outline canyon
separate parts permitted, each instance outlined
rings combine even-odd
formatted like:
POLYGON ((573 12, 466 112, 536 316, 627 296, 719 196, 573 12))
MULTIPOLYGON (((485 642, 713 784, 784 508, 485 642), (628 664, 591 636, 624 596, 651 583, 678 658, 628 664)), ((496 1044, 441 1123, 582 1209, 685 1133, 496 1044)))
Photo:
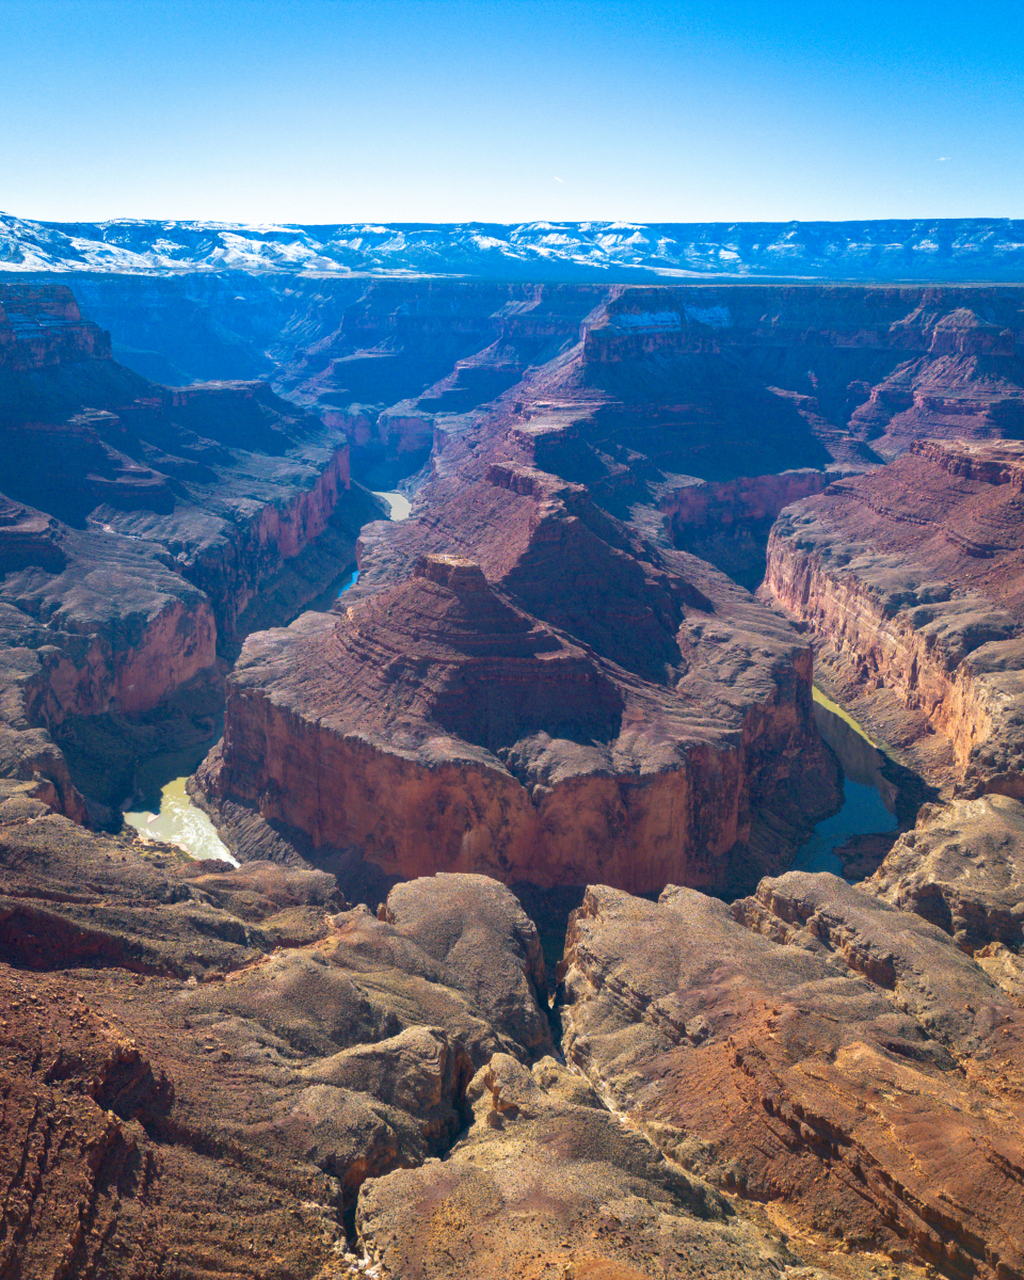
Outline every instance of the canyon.
MULTIPOLYGON (((0 1277, 1024 1277, 1024 859, 1020 505, 1024 489, 1024 294, 1008 285, 640 283, 531 265, 556 227, 481 246, 464 231, 166 226, 154 245, 150 223, 88 230, 4 222, 9 265, 0 283, 0 1277), (819 731, 812 681, 855 716, 888 753, 871 763, 895 815, 856 883, 791 867, 815 824, 842 804, 843 770, 819 731), (188 852, 121 824, 142 772, 216 742, 187 784, 240 866, 188 852), (448 268, 434 279, 358 275, 356 259, 448 268), (519 266, 488 270, 450 238, 519 266)), ((852 230, 788 242, 841 270, 859 254, 852 230)), ((610 262, 652 272, 635 227, 601 250, 610 262)))

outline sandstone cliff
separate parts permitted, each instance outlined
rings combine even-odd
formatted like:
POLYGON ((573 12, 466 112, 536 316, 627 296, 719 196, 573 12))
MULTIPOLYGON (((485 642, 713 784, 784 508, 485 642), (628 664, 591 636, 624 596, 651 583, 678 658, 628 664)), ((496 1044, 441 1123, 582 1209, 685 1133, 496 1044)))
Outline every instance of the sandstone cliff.
POLYGON ((0 286, 0 375, 29 372, 66 361, 110 357, 110 336, 94 323, 84 320, 71 290, 65 286, 24 282, 0 286))
POLYGON ((408 876, 434 869, 483 871, 508 881, 583 883, 589 867, 619 885, 646 892, 674 877, 714 888, 749 883, 765 866, 782 866, 808 818, 834 805, 834 769, 818 741, 810 710, 810 654, 793 633, 715 570, 679 552, 660 551, 593 506, 583 489, 513 463, 494 462, 475 485, 463 474, 444 503, 399 526, 381 526, 372 553, 363 545, 361 581, 332 616, 306 615, 288 629, 250 637, 230 681, 224 743, 202 770, 201 786, 216 805, 247 804, 276 828, 294 828, 311 839, 314 859, 351 846, 389 874, 408 876), (419 558, 412 578, 401 567, 419 558))

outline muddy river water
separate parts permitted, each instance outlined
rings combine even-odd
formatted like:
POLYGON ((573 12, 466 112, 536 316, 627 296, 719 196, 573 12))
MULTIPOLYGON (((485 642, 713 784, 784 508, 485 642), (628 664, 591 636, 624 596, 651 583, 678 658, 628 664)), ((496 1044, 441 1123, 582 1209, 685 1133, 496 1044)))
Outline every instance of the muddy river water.
POLYGON ((896 807, 897 789, 882 773, 885 756, 883 749, 871 741, 861 726, 840 707, 816 687, 813 691, 815 717, 821 736, 837 756, 845 774, 843 786, 844 802, 839 812, 817 824, 812 836, 799 850, 793 868, 797 870, 843 874, 843 863, 836 850, 850 838, 856 836, 891 833, 897 829, 896 807))

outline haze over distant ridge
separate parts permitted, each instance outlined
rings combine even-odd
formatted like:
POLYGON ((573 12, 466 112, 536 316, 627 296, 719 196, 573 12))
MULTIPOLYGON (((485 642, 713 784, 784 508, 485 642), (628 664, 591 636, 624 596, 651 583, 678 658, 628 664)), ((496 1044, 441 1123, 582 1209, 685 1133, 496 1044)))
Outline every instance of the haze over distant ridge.
POLYGON ((641 223, 624 222, 426 223, 348 223, 317 225, 121 219, 97 223, 41 222, 0 213, 0 271, 147 274, 230 271, 311 275, 441 275, 499 279, 632 281, 698 278, 897 281, 1024 281, 1024 219, 936 219, 827 222, 641 223))

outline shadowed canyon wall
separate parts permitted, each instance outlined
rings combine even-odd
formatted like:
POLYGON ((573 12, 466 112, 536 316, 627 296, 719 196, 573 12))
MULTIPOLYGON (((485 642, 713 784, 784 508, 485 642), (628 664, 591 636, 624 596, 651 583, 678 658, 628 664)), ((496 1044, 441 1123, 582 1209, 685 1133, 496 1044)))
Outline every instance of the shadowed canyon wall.
POLYGON ((291 613, 322 590, 351 556, 357 528, 382 508, 370 495, 351 490, 347 443, 318 420, 283 403, 263 384, 217 384, 173 390, 154 385, 111 361, 109 336, 83 320, 67 288, 17 283, 0 288, 0 441, 0 625, 5 639, 3 776, 55 801, 62 810, 80 819, 85 809, 49 736, 80 738, 75 722, 87 717, 143 718, 170 703, 183 689, 215 686, 221 680, 217 653, 230 653, 243 636, 247 608, 256 596, 276 590, 291 613), (321 565, 309 560, 327 542, 331 549, 321 565))

